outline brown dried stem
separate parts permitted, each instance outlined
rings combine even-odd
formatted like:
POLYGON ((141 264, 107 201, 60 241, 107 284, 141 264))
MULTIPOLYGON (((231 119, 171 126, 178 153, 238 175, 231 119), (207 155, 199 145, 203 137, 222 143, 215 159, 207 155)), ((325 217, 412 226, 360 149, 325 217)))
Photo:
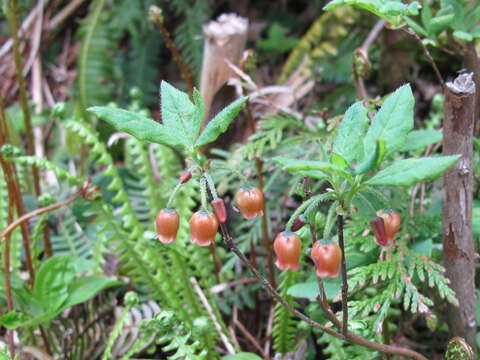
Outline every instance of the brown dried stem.
POLYGON ((190 73, 186 64, 178 50, 177 47, 165 25, 161 10, 161 9, 155 6, 150 6, 150 12, 151 18, 158 27, 165 44, 171 53, 174 60, 178 67, 183 78, 187 85, 190 96, 192 96, 194 84, 190 73))
MULTIPOLYGON (((14 203, 17 211, 17 215, 21 216, 25 213, 25 209, 17 174, 14 164, 8 162, 0 155, 0 160, 4 175, 7 185, 9 200, 14 203)), ((26 268, 29 274, 31 284, 33 285, 35 280, 35 275, 32 260, 30 246, 30 232, 27 224, 26 223, 21 226, 22 238, 22 244, 24 252, 26 268)), ((9 141, 9 134, 4 107, 4 102, 2 97, 0 95, 0 147, 10 142, 9 141)))
MULTIPOLYGON (((25 79, 22 72, 23 67, 22 63, 22 59, 19 48, 20 44, 18 36, 18 20, 17 18, 18 0, 8 0, 8 5, 7 16, 10 29, 12 36, 15 65, 17 81, 19 86, 20 102, 24 119, 27 145, 27 153, 30 155, 34 155, 35 151, 32 123, 29 109, 25 79)), ((36 196, 40 196, 40 183, 38 169, 32 165, 32 172, 35 192, 36 196)))

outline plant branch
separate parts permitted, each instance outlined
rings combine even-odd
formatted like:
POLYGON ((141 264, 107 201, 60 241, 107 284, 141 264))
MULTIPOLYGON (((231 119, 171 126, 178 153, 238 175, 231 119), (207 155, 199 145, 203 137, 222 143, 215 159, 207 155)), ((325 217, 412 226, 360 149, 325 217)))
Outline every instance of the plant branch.
MULTIPOLYGON (((18 0, 8 0, 8 5, 7 16, 13 43, 13 48, 17 81, 19 86, 20 102, 24 119, 27 147, 27 153, 30 155, 34 155, 35 151, 32 123, 29 109, 25 79, 22 72, 23 65, 19 47, 17 10, 18 8, 18 0)), ((38 169, 34 166, 32 166, 32 173, 34 185, 35 195, 40 196, 40 183, 38 169)))
POLYGON ((164 21, 161 9, 155 6, 150 6, 150 15, 152 20, 158 27, 165 44, 171 53, 174 60, 178 67, 183 78, 187 85, 190 96, 192 96, 194 84, 190 73, 186 64, 180 54, 175 43, 172 39, 170 33, 166 27, 164 21))
MULTIPOLYGON (((264 201, 263 208, 263 214, 265 214, 261 217, 262 227, 262 235, 263 241, 267 256, 267 264, 270 282, 275 289, 276 287, 276 283, 273 262, 273 253, 269 235, 268 224, 267 220, 268 216, 266 205, 266 201, 264 201)), ((258 179, 258 186, 263 193, 264 186, 263 165, 262 160, 256 156, 255 161, 258 179)))
MULTIPOLYGON (((0 156, 0 164, 3 170, 8 189, 9 201, 15 204, 18 216, 22 216, 25 212, 25 209, 21 192, 20 184, 18 178, 15 165, 6 161, 4 157, 0 156)), ((32 286, 35 280, 35 274, 32 261, 30 246, 30 232, 27 224, 26 223, 21 226, 22 238, 22 245, 24 252, 26 268, 29 274, 29 281, 32 286)), ((9 134, 4 107, 4 100, 0 95, 0 147, 10 142, 9 141, 9 134)))
POLYGON ((67 205, 71 203, 78 198, 82 194, 82 190, 80 190, 68 198, 64 200, 51 205, 40 208, 25 214, 13 222, 9 224, 9 225, 4 231, 0 233, 0 243, 3 238, 8 237, 12 232, 16 228, 25 224, 28 220, 32 218, 55 210, 59 208, 67 205))
POLYGON ((342 286, 342 306, 343 318, 342 335, 346 336, 348 329, 348 286, 346 264, 344 238, 343 230, 344 226, 344 222, 343 215, 339 214, 337 217, 338 233, 339 245, 341 249, 342 255, 341 264, 342 286))
POLYGON ((443 87, 445 83, 443 78, 431 54, 427 47, 423 42, 416 32, 412 29, 408 28, 409 29, 403 28, 401 29, 411 36, 412 36, 418 41, 422 48, 426 56, 428 61, 431 65, 439 82, 443 87))
MULTIPOLYGON (((396 346, 378 343, 364 338, 351 332, 347 331, 346 336, 344 336, 336 331, 315 321, 293 307, 273 288, 271 283, 251 264, 245 256, 234 243, 227 227, 224 223, 220 225, 223 238, 226 244, 252 272, 262 285, 272 297, 299 318, 311 326, 337 338, 343 339, 351 342, 383 353, 404 356, 419 360, 428 360, 428 359, 416 351, 396 346)), ((338 320, 340 327, 342 323, 338 320)))
MULTIPOLYGON (((270 243, 267 219, 268 215, 267 213, 266 202, 264 202, 263 209, 264 214, 261 219, 262 223, 262 236, 264 245, 267 255, 267 266, 269 274, 270 281, 275 288, 276 284, 274 272, 272 250, 270 243)), ((261 159, 257 156, 255 156, 255 162, 258 180, 258 186, 263 193, 264 187, 263 164, 261 159)), ((246 107, 247 123, 253 135, 256 130, 255 122, 251 104, 248 99, 246 103, 246 107)))

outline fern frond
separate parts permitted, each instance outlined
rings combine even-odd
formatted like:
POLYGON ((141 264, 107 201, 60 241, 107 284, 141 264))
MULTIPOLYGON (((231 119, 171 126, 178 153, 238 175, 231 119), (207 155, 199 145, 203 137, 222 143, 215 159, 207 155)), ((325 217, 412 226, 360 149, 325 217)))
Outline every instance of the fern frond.
MULTIPOLYGON (((281 304, 277 303, 274 310, 274 321, 272 330, 273 342, 273 347, 276 353, 282 354, 286 354, 290 352, 294 352, 297 345, 296 336, 298 332, 297 326, 298 321, 293 314, 281 304)), ((283 271, 280 276, 281 281, 278 286, 278 289, 280 293, 287 301, 292 306, 298 306, 292 296, 288 295, 288 289, 295 284, 298 276, 298 272, 288 271, 283 271)))
POLYGON ((113 59, 112 54, 116 48, 116 44, 114 40, 112 31, 108 28, 109 21, 108 14, 102 14, 106 4, 106 0, 97 0, 92 3, 92 9, 79 30, 82 39, 78 62, 78 80, 79 100, 82 111, 91 105, 96 105, 105 103, 111 100, 114 87, 107 83, 112 79, 113 59))
POLYGON ((346 25, 355 21, 354 16, 355 12, 345 7, 339 7, 333 11, 322 14, 311 26, 292 51, 284 64, 278 83, 283 83, 297 68, 305 58, 309 61, 313 58, 318 58, 325 55, 336 55, 336 41, 340 37, 346 35, 348 32, 346 25))

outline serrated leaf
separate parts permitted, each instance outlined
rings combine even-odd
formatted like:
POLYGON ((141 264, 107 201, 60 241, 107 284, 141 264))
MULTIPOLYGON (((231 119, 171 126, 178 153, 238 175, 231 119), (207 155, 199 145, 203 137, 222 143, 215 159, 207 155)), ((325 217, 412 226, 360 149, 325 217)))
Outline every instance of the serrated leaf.
POLYGON ((161 102, 162 121, 170 136, 176 139, 176 143, 187 149, 193 148, 197 135, 196 131, 199 127, 195 122, 199 118, 194 116, 196 109, 195 105, 190 100, 188 94, 177 89, 165 81, 162 81, 160 86, 161 102))
POLYGON ((230 104, 219 113, 215 117, 209 121, 208 125, 205 128, 196 142, 194 147, 200 147, 210 143, 216 140, 220 134, 226 131, 229 126, 234 119, 238 114, 246 102, 248 98, 246 97, 242 97, 230 104))
POLYGON ((427 146, 438 142, 442 140, 443 136, 442 132, 437 130, 413 130, 407 135, 405 143, 397 150, 400 152, 404 152, 423 148, 427 146))
POLYGON ((129 134, 140 140, 144 140, 166 145, 174 146, 179 144, 168 134, 162 125, 153 120, 133 112, 117 108, 100 106, 87 108, 87 111, 91 112, 96 115, 99 119, 104 120, 118 130, 129 134))
POLYGON ((362 161, 363 155, 363 144, 362 140, 368 127, 369 120, 367 114, 367 109, 363 106, 362 102, 357 102, 348 108, 341 122, 333 147, 333 153, 338 154, 350 164, 354 160, 362 161))
POLYGON ((397 151, 405 142, 407 135, 413 128, 413 117, 414 99, 409 83, 399 88, 393 93, 388 96, 383 105, 374 118, 369 128, 364 140, 364 149, 366 156, 370 155, 375 149, 377 139, 382 139, 386 141, 387 149, 387 155, 397 151))
POLYGON ((284 170, 295 173, 300 173, 304 176, 310 176, 314 177, 320 173, 326 173, 337 174, 347 178, 351 178, 350 173, 344 169, 340 167, 325 161, 306 160, 287 158, 278 157, 273 160, 282 166, 284 170))
POLYGON ((459 155, 455 155, 451 156, 414 158, 398 160, 388 167, 378 173, 366 182, 367 184, 375 186, 409 186, 419 182, 433 180, 439 176, 445 171, 456 163, 460 157, 459 155))

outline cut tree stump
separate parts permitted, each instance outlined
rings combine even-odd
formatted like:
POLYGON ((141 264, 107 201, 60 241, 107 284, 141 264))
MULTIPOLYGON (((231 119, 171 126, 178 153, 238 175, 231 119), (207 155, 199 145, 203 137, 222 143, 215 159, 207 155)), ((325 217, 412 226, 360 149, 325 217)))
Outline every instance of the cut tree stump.
POLYGON ((476 307, 475 284, 475 248, 472 232, 473 169, 472 165, 473 147, 473 134, 475 114, 475 85, 472 73, 459 75, 453 82, 447 83, 445 87, 445 103, 444 107, 445 117, 443 127, 443 155, 461 154, 461 158, 455 165, 444 174, 445 197, 443 205, 443 247, 446 275, 451 281, 450 285, 455 292, 459 302, 458 308, 449 304, 447 314, 447 322, 452 335, 464 338, 474 350, 476 360, 476 307))
POLYGON ((235 65, 238 65, 242 57, 245 47, 247 36, 248 24, 248 20, 233 14, 223 14, 218 17, 216 21, 212 21, 203 27, 203 30, 205 38, 201 73, 200 90, 205 102, 207 115, 209 114, 213 100, 216 94, 234 73, 228 64, 228 61, 235 65))

